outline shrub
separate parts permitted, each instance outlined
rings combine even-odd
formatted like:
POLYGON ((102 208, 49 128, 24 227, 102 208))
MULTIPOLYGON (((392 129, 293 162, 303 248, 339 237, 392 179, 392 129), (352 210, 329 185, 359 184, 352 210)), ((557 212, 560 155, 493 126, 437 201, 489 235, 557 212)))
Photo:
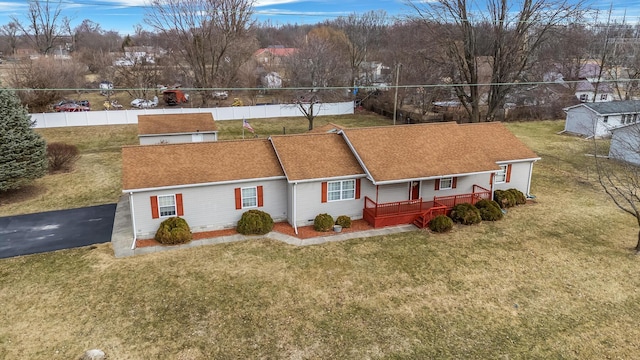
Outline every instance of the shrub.
POLYGON ((50 173, 58 171, 68 171, 72 169, 75 163, 80 157, 78 149, 75 145, 56 142, 47 144, 46 153, 48 164, 48 170, 50 173))
POLYGON ((258 210, 249 210, 244 213, 240 219, 237 224, 237 231, 242 234, 247 235, 262 235, 272 231, 274 224, 272 217, 268 213, 258 210))
POLYGON ((464 225, 470 225, 479 223, 482 219, 479 211, 476 207, 471 204, 467 203, 462 203, 454 206, 451 213, 451 217, 453 221, 460 223, 464 225))
POLYGON ((494 200, 498 203, 501 208, 507 208, 512 207, 516 205, 516 200, 515 196, 513 192, 502 190, 495 190, 494 193, 494 200))
POLYGON ((329 231, 333 228, 334 222, 334 221, 331 215, 324 213, 325 214, 320 214, 315 217, 314 222, 314 229, 317 231, 329 231))
POLYGON ((504 215, 498 203, 492 200, 483 199, 479 201, 475 204, 476 208, 480 211, 481 218, 485 221, 496 221, 502 219, 504 215))
POLYGON ((192 235, 189 227, 187 223, 183 218, 177 217, 172 217, 163 221, 155 235, 155 240, 164 245, 181 244, 191 241, 192 235))
POLYGON ((351 218, 348 216, 344 215, 340 215, 336 220, 335 224, 338 225, 339 225, 343 228, 350 228, 351 226, 351 218))
POLYGON ((512 193, 515 199, 515 204, 517 205, 521 205, 526 204, 526 198, 524 194, 520 191, 518 189, 512 188, 505 191, 512 193))
POLYGON ((451 230, 453 226, 453 220, 447 216, 443 215, 439 215, 430 221, 428 225, 430 230, 439 233, 443 233, 451 230))

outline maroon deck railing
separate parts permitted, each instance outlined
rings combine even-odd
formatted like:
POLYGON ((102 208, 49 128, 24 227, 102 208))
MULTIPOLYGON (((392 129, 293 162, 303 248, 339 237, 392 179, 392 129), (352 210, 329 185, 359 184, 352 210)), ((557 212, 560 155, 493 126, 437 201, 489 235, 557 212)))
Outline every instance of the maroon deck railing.
POLYGON ((478 185, 474 185, 471 193, 440 197, 434 197, 434 201, 423 201, 422 197, 421 199, 382 203, 377 203, 371 199, 365 196, 365 207, 363 213, 364 219, 375 227, 394 225, 406 223, 411 223, 419 216, 423 216, 425 220, 429 221, 436 215, 445 214, 454 206, 461 203, 469 203, 474 204, 483 199, 490 199, 491 195, 491 191, 478 185))

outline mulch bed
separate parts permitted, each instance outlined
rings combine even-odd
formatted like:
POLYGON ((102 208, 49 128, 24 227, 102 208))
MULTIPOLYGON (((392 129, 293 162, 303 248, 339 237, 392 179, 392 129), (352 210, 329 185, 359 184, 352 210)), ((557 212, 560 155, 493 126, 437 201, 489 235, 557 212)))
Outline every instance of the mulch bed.
MULTIPOLYGON (((316 237, 330 236, 339 235, 340 233, 331 231, 327 232, 319 232, 314 230, 312 226, 298 227, 298 235, 296 235, 293 227, 289 224, 285 222, 274 223, 273 231, 301 239, 306 239, 316 237)), ((221 230, 193 233, 193 240, 198 240, 216 237, 227 236, 238 234, 238 232, 234 229, 225 229, 221 230)), ((363 220, 353 220, 350 228, 343 228, 341 233, 346 233, 373 229, 373 227, 363 220)), ((138 239, 136 242, 136 248, 152 246, 162 245, 153 239, 138 239)))

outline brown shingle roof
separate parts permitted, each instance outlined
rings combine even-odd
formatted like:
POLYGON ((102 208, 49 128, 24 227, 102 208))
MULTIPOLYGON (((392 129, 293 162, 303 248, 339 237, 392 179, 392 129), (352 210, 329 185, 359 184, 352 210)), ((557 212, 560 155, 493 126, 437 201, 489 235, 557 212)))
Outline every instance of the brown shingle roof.
POLYGON ((206 132, 217 131, 217 126, 211 113, 190 113, 186 114, 169 114, 147 115, 138 115, 138 134, 142 135, 183 133, 206 132))
POLYGON ((268 140, 264 139, 248 140, 178 144, 123 147, 122 153, 123 163, 123 189, 128 190, 226 181, 284 176, 272 146, 268 140))
POLYGON ((375 182, 393 181, 498 170, 497 161, 504 161, 537 158, 536 154, 528 148, 500 123, 486 123, 461 125, 452 122, 388 127, 380 127, 342 130, 372 176, 375 182))
POLYGON ((272 136, 271 139, 289 181, 329 178, 365 174, 358 162, 341 135, 334 133, 321 133, 319 134, 285 135, 277 136, 272 136))

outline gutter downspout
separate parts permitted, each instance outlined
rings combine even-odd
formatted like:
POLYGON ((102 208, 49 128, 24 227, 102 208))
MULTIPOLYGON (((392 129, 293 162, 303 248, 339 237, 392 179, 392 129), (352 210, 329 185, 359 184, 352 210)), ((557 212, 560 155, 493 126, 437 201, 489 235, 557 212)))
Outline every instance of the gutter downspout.
POLYGON ((292 203, 293 211, 293 226, 295 234, 298 235, 297 220, 297 205, 296 207, 297 199, 297 184, 295 181, 293 184, 293 205, 292 203))
POLYGON ((530 164, 530 168, 529 173, 527 185, 527 197, 529 197, 531 196, 530 191, 531 179, 532 177, 533 165, 535 161, 532 161, 530 164))
POLYGON ((133 230, 133 241, 131 245, 131 250, 134 250, 136 247, 137 238, 136 231, 135 215, 133 201, 133 192, 130 192, 129 195, 130 207, 131 215, 133 230))

